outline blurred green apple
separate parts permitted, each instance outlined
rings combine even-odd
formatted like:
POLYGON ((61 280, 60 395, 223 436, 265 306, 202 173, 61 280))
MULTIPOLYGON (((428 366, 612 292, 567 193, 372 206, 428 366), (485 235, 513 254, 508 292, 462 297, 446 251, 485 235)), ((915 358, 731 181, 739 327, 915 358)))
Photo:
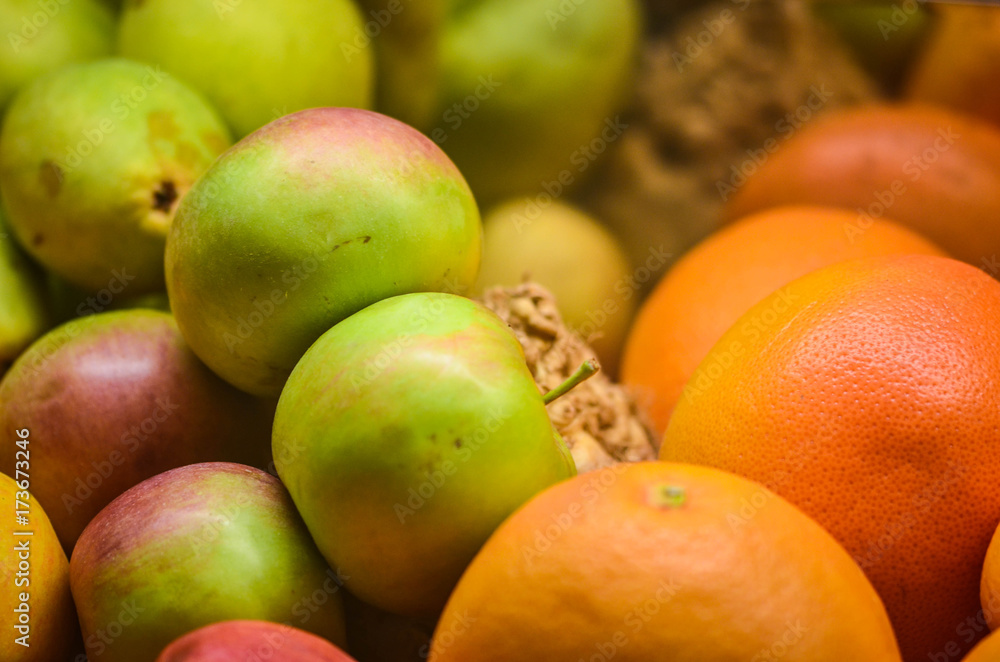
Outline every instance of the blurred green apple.
POLYGON ((440 149, 414 129, 384 115, 352 108, 319 108, 288 115, 249 135, 221 157, 183 200, 168 239, 166 259, 168 295, 179 326, 195 353, 222 378, 254 395, 277 396, 295 364, 310 345, 329 328, 365 306, 394 295, 418 291, 466 292, 473 285, 480 261, 481 224, 478 209, 464 178, 440 149))
POLYGON ((356 47, 359 36, 364 37, 362 16, 352 0, 126 0, 118 36, 121 54, 157 64, 206 94, 240 138, 278 117, 307 108, 326 106, 370 107, 372 100, 374 80, 372 49, 356 47))
POLYGON ((639 294, 630 283, 631 270, 629 262, 616 238, 597 221, 580 210, 560 202, 539 203, 536 198, 512 200, 495 208, 484 219, 484 247, 482 264, 476 287, 477 294, 492 286, 513 286, 522 282, 526 276, 550 290, 555 297, 564 322, 594 348, 604 370, 611 375, 615 373, 623 340, 634 312, 639 294))
POLYGON ((10 226, 23 247, 45 267, 86 291, 97 291, 117 280, 126 280, 131 296, 164 289, 163 256, 166 236, 179 199, 231 141, 224 123, 203 98, 155 66, 114 58, 66 67, 39 79, 20 92, 8 109, 0 136, 0 183, 10 226))
POLYGON ((115 37, 115 20, 112 10, 100 0, 4 0, 0 4, 0 32, 7 43, 0 68, 0 112, 4 108, 16 92, 39 76, 66 65, 104 57, 113 53, 115 37))
POLYGON ((423 127, 430 123, 437 101, 440 72, 440 43, 447 11, 446 0, 360 0, 365 22, 364 28, 358 30, 352 48, 374 47, 377 58, 376 95, 376 110, 416 127, 423 127))
POLYGON ((45 302, 42 271, 27 258, 16 244, 5 223, 0 202, 0 377, 5 369, 26 347, 46 330, 50 321, 45 302))
POLYGON ((445 149, 465 175, 481 203, 539 191, 547 184, 564 188, 581 180, 593 161, 625 130, 616 114, 628 102, 641 32, 638 0, 454 0, 441 45, 442 70, 438 106, 427 134, 445 149))

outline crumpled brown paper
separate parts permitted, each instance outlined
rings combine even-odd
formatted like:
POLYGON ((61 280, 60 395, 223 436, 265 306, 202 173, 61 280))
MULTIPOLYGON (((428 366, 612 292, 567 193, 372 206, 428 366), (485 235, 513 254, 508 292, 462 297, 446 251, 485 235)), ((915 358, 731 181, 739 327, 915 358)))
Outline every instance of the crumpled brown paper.
MULTIPOLYGON (((655 459, 658 445, 654 434, 628 391, 599 372, 547 406, 550 417, 569 447, 580 473, 591 471, 619 462, 631 462, 655 459)), ((483 302, 507 323, 524 348, 526 362, 541 392, 547 392, 560 385, 588 359, 594 359, 594 352, 563 323, 553 296, 537 283, 527 282, 513 288, 493 288, 484 293, 483 302)))

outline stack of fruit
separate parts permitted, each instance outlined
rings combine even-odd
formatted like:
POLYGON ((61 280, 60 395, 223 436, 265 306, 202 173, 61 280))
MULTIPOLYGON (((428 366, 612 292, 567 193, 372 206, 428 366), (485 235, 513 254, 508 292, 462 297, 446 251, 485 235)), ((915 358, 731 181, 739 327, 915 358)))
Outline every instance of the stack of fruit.
POLYGON ((1000 104, 994 91, 1000 42, 1000 9, 908 3, 688 2, 638 4, 637 0, 125 0, 0 0, 0 21, 11 42, 0 76, 0 518, 4 662, 210 662, 230 660, 401 662, 851 660, 1000 660, 1000 518, 1000 232, 1000 104), (711 86, 740 78, 753 90, 781 78, 781 100, 752 99, 762 116, 735 120, 711 86), (728 57, 732 44, 755 43, 776 62, 797 62, 793 75, 728 57), (648 215, 697 210, 668 222, 685 241, 636 243, 663 230, 648 215), (676 90, 683 75, 695 82, 673 110, 653 111, 654 90, 676 90), (770 15, 815 37, 772 40, 759 26, 770 15))

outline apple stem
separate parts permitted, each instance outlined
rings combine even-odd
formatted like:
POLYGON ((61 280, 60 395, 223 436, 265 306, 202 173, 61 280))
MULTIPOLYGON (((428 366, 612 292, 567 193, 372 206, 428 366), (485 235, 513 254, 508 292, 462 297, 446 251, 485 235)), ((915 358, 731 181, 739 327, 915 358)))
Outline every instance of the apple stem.
POLYGON ((588 359, 567 379, 561 384, 547 393, 543 397, 543 402, 547 405, 568 392, 595 374, 599 369, 594 359, 588 359))

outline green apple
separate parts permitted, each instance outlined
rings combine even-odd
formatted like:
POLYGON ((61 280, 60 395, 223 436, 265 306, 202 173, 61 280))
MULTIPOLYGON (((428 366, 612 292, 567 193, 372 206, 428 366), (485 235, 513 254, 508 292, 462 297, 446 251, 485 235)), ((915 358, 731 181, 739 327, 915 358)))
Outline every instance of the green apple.
POLYGON ((394 297, 374 304, 333 327, 310 348, 290 376, 278 404, 271 446, 276 468, 325 558, 347 575, 346 587, 362 601, 398 614, 428 618, 438 614, 467 564, 501 521, 539 491, 576 473, 571 455, 548 418, 542 396, 525 363, 522 347, 508 327, 493 313, 477 302, 445 293, 418 293, 394 297))
POLYGON ((37 266, 33 265, 16 244, 4 221, 0 202, 0 377, 6 368, 25 348, 48 328, 49 322, 44 293, 42 272, 37 266))
POLYGON ((0 183, 11 228, 24 248, 45 267, 85 290, 98 291, 120 276, 129 278, 130 295, 164 289, 163 256, 166 235, 180 197, 231 142, 225 124, 202 97, 156 67, 122 59, 108 59, 67 67, 39 79, 19 93, 7 111, 0 140, 0 183))
POLYGON ((115 20, 112 10, 101 0, 4 0, 0 5, 0 32, 7 43, 4 49, 3 65, 0 69, 0 111, 2 111, 16 92, 39 76, 67 65, 108 56, 113 53, 115 36, 115 20))
POLYGON ((340 576, 327 566, 298 516, 286 490, 275 477, 258 469, 231 463, 193 464, 157 475, 130 489, 102 510, 83 533, 70 559, 70 580, 89 659, 102 662, 153 662, 164 648, 179 637, 209 624, 232 620, 262 620, 290 624, 343 646, 345 640, 340 576))
POLYGON ((424 127, 431 123, 437 101, 440 76, 440 43, 447 11, 447 0, 360 0, 365 22, 364 27, 356 30, 355 37, 346 52, 353 55, 355 49, 374 47, 377 58, 378 72, 376 83, 376 110, 416 127, 424 127))
POLYGON ((492 286, 514 286, 522 282, 526 276, 550 290, 555 297, 564 322, 596 351, 603 369, 610 374, 615 373, 622 344, 635 308, 638 293, 631 283, 630 263, 615 237, 592 217, 565 203, 553 202, 543 205, 533 198, 512 200, 493 209, 484 217, 484 252, 476 290, 480 293, 492 286))
POLYGON ((466 0, 454 2, 442 40, 440 95, 434 123, 426 131, 455 161, 482 202, 495 202, 504 198, 556 188, 561 190, 582 180, 591 163, 619 137, 625 128, 616 115, 628 101, 641 35, 640 7, 637 0, 466 0))
POLYGON ((185 338, 198 356, 227 381, 252 394, 277 396, 294 365, 313 342, 334 324, 379 299, 414 291, 464 292, 473 285, 480 261, 481 224, 477 205, 461 174, 441 150, 419 132, 395 120, 367 110, 322 107, 282 117, 239 142, 216 162, 183 200, 168 238, 166 265, 169 300, 185 338))
POLYGON ((121 54, 158 64, 204 93, 220 111, 238 138, 246 135, 277 117, 308 108, 324 106, 370 107, 374 84, 372 49, 353 45, 363 24, 360 12, 351 0, 126 0, 120 26, 119 45, 121 54))
POLYGON ((136 308, 142 308, 170 312, 169 301, 165 291, 130 296, 129 287, 131 282, 130 275, 119 272, 111 278, 106 286, 96 291, 89 291, 76 287, 57 275, 50 272, 45 276, 45 285, 49 311, 54 324, 61 324, 76 318, 103 312, 136 308))

